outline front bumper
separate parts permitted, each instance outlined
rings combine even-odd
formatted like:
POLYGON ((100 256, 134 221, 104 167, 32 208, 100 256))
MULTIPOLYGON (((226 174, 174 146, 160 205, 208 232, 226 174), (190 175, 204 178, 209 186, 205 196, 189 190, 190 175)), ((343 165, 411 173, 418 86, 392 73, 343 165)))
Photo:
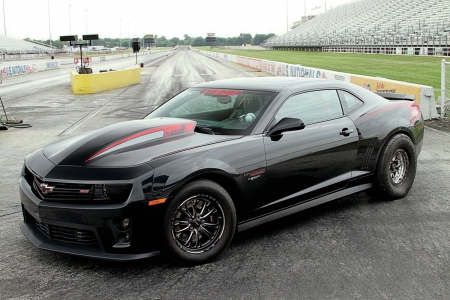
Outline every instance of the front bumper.
POLYGON ((85 245, 72 244, 50 239, 41 232, 36 226, 22 221, 19 225, 22 232, 28 240, 34 244, 38 248, 51 251, 98 259, 117 261, 127 261, 141 259, 160 255, 159 251, 137 254, 120 254, 108 253, 101 251, 98 247, 85 245))
POLYGON ((130 200, 124 203, 107 205, 71 204, 41 200, 33 191, 26 179, 22 176, 19 182, 24 221, 20 223, 20 230, 37 248, 63 253, 106 260, 125 261, 140 259, 159 255, 159 227, 162 207, 148 207, 146 200, 138 201, 130 200), (128 217, 131 221, 131 226, 126 230, 120 227, 120 220, 128 217), (127 242, 122 239, 125 235, 129 238, 127 242))

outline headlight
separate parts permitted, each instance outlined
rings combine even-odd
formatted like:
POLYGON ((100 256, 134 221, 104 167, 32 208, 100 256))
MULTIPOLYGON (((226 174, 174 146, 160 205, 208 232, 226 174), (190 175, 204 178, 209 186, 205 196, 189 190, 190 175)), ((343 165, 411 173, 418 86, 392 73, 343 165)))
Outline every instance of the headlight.
POLYGON ((103 200, 112 203, 120 203, 125 202, 128 198, 131 192, 133 184, 112 184, 100 185, 96 184, 94 187, 94 196, 93 201, 99 201, 103 200))

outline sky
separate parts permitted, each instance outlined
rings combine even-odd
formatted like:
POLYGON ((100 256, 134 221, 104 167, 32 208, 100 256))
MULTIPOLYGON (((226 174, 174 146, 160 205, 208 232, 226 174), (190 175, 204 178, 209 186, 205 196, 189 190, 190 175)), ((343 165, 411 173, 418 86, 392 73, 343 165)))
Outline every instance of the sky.
POLYGON ((99 38, 122 38, 142 37, 146 34, 154 34, 168 38, 177 37, 184 40, 184 34, 194 37, 206 37, 206 33, 215 33, 217 37, 232 37, 237 36, 241 33, 260 34, 274 33, 278 35, 284 34, 294 21, 298 21, 305 13, 305 1, 307 14, 319 14, 325 10, 325 2, 328 9, 354 0, 240 0, 188 0, 76 0, 2 0, 0 34, 5 34, 6 28, 6 35, 22 39, 27 38, 43 40, 58 40, 60 35, 77 35, 81 38, 82 34, 99 34, 99 38))

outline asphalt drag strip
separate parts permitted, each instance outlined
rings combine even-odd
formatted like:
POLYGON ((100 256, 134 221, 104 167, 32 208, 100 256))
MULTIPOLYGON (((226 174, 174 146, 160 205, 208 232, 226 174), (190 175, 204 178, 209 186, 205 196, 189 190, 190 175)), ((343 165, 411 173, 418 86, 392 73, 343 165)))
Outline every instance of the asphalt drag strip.
POLYGON ((422 152, 419 158, 416 180, 407 198, 389 202, 371 200, 363 192, 316 207, 236 235, 228 250, 218 260, 204 265, 188 268, 179 267, 162 256, 128 263, 107 262, 38 250, 21 233, 18 224, 22 218, 19 195, 18 180, 25 156, 45 145, 61 138, 96 129, 119 122, 143 118, 154 107, 160 105, 172 96, 193 85, 210 80, 265 75, 250 69, 206 57, 194 51, 180 51, 141 69, 142 84, 91 95, 73 95, 67 82, 55 80, 51 88, 33 86, 33 93, 21 93, 20 101, 14 101, 13 81, 6 108, 8 114, 32 124, 32 128, 0 131, 0 299, 69 299, 73 298, 100 299, 256 299, 447 299, 450 291, 450 208, 450 138, 438 131, 426 129, 422 152))

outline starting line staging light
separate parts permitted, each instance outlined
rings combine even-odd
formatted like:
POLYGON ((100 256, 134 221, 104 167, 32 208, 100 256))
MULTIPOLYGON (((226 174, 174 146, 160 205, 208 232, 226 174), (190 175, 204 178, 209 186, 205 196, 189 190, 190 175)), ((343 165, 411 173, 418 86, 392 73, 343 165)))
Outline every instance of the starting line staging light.
POLYGON ((83 65, 82 48, 83 46, 92 45, 92 40, 98 40, 100 35, 96 34, 89 34, 87 35, 83 35, 82 38, 83 42, 77 42, 78 40, 78 35, 60 36, 60 41, 67 42, 67 40, 70 44, 70 46, 79 46, 80 48, 80 56, 81 66, 79 69, 79 74, 88 74, 92 73, 92 69, 88 68, 85 68, 85 65, 83 65))

